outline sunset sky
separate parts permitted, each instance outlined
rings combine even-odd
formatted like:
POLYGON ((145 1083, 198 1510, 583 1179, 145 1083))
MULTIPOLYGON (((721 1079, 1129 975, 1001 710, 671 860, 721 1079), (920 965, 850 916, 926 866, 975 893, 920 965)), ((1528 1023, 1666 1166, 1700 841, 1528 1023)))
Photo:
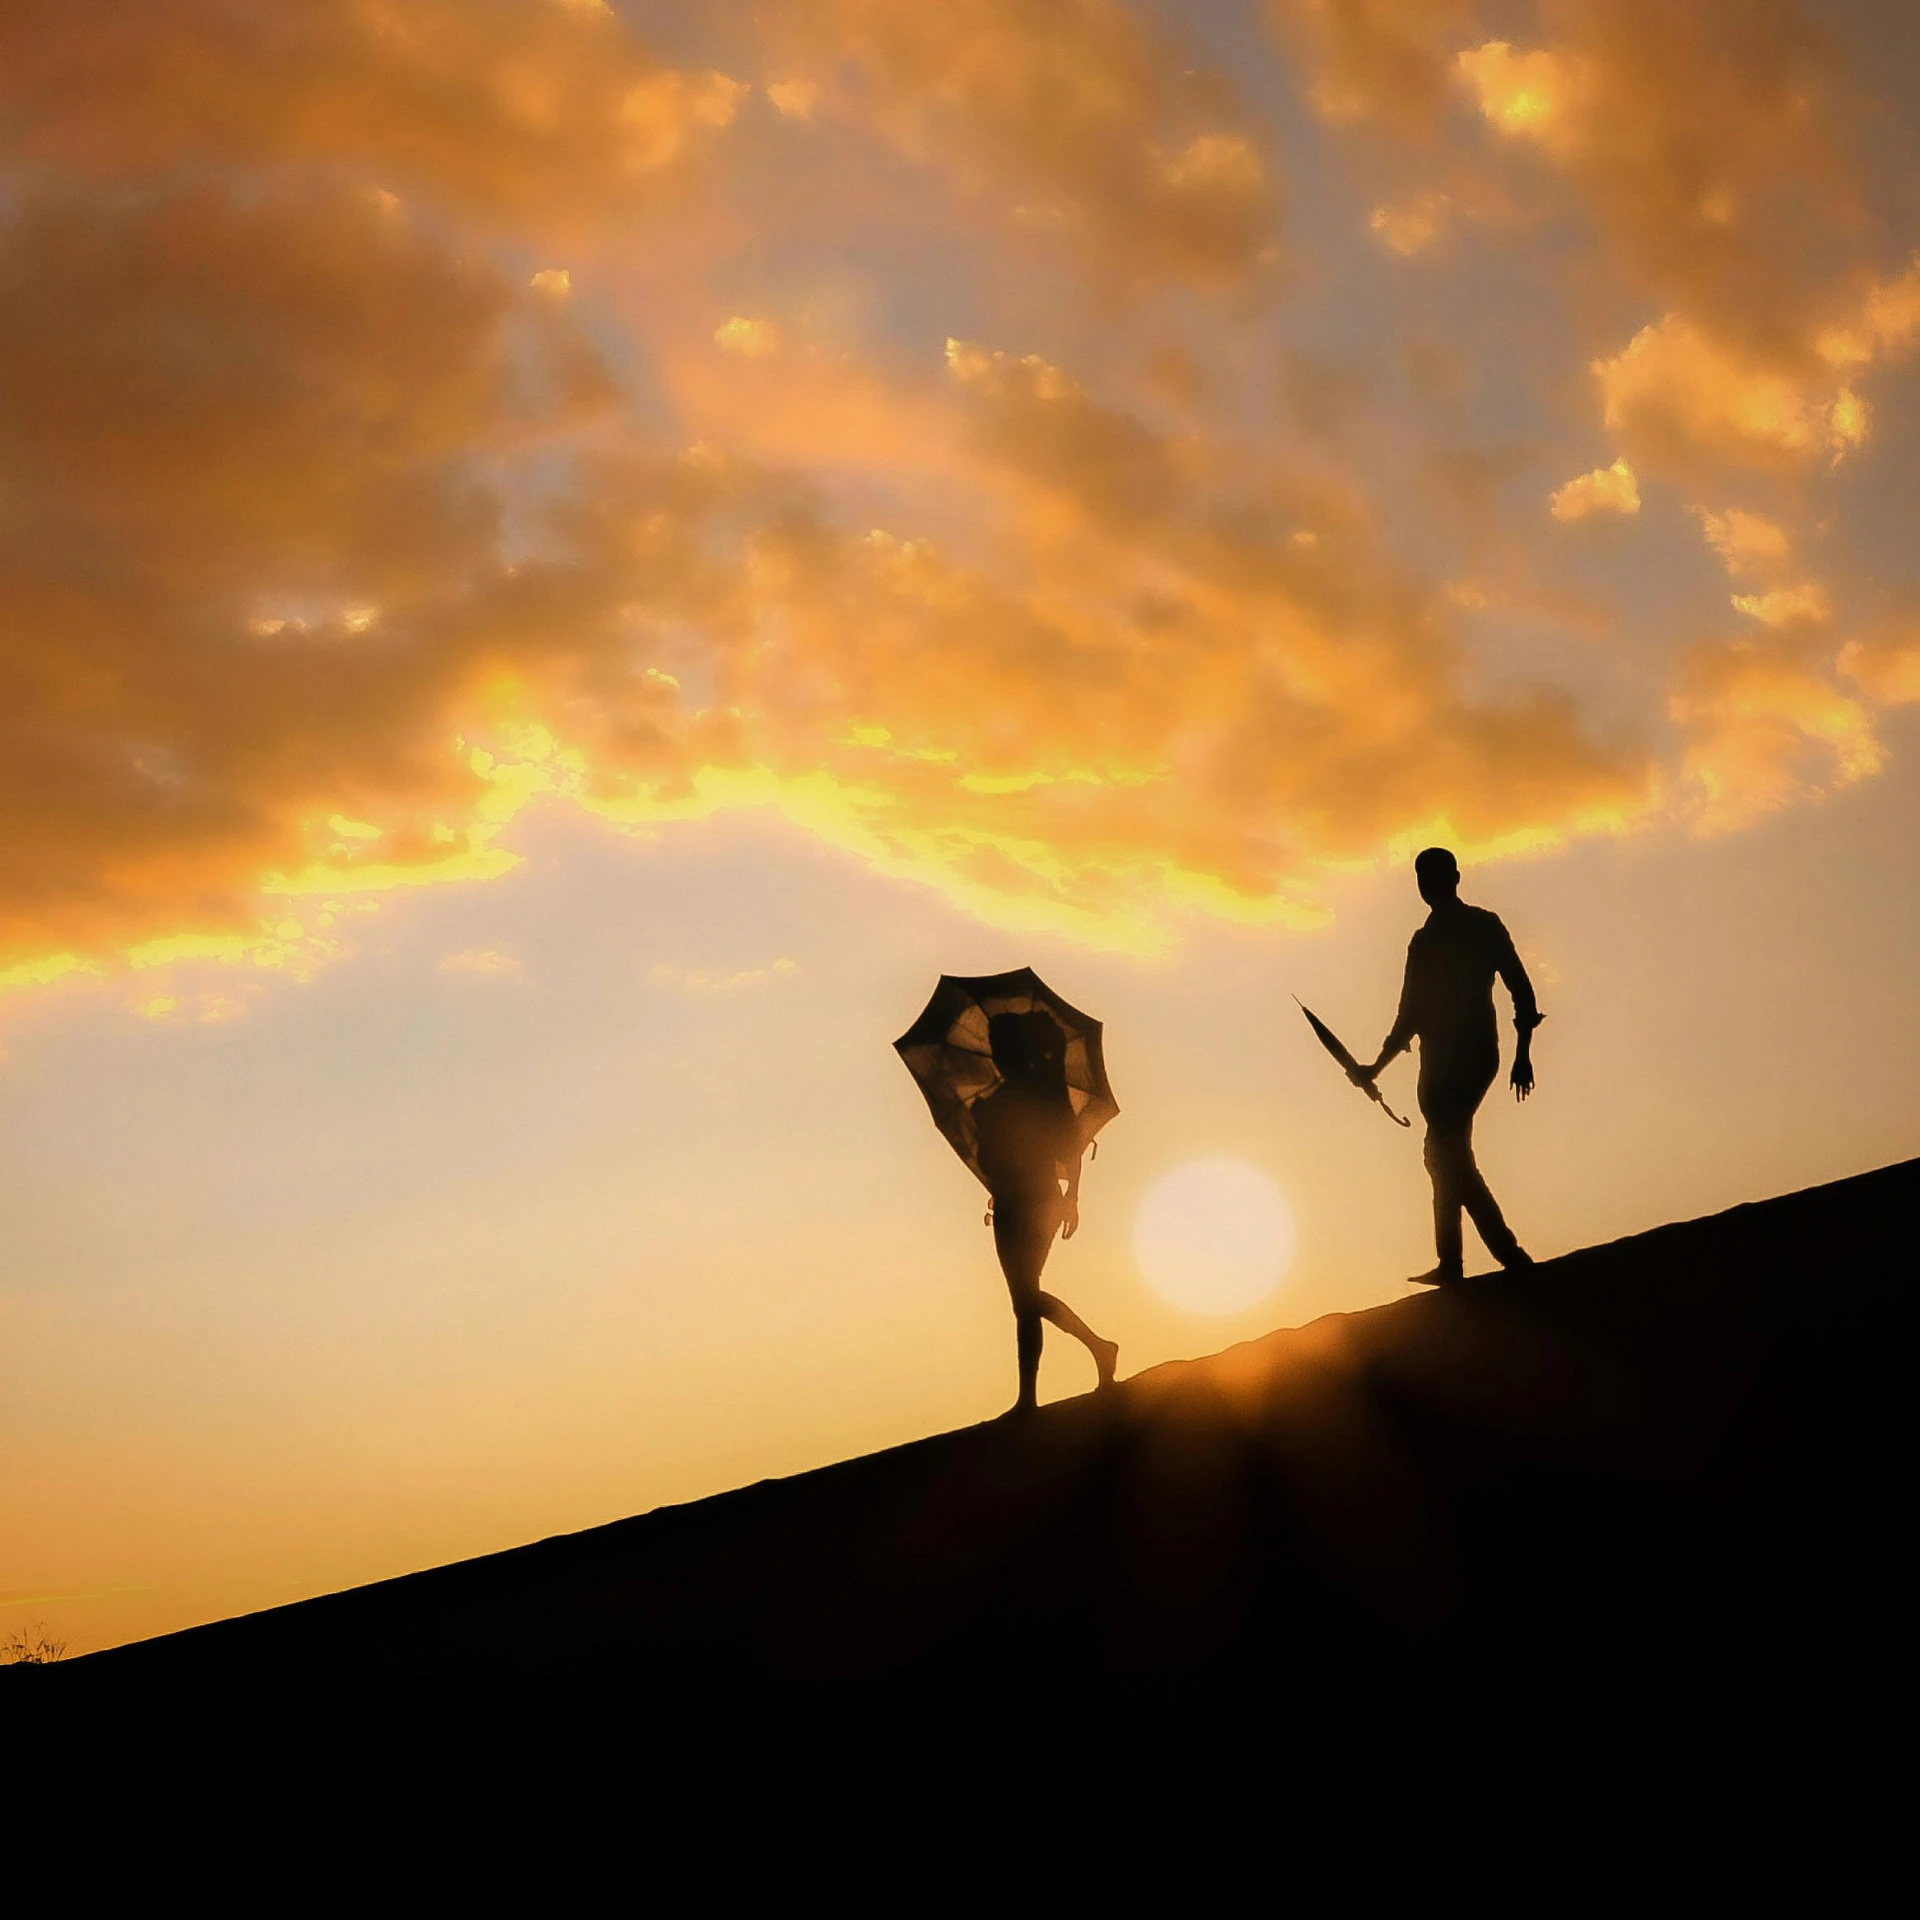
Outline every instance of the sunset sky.
MULTIPOLYGON (((1048 1280, 1122 1346, 1122 1372, 1393 1297, 1432 1258, 1420 1150, 1341 1082, 1292 1007, 1297 992, 1367 1054, 1390 1024, 1423 844, 1457 848, 1470 898, 1505 917, 1541 993, 1537 1098, 1488 1103, 1480 1159, 1536 1255, 1920 1154, 1920 538, 1920 20, 1906 0, 678 0, 0 0, 0 1635, 41 1620, 79 1650, 491 1549, 993 1415, 1013 1395, 1013 1327, 972 1184, 890 1049, 937 977, 1028 964, 1105 1022, 1118 1117, 1048 1280), (1277 1294, 1227 1318, 1179 1312, 1145 1287, 1129 1239, 1146 1188, 1199 1157, 1244 1160, 1288 1197, 1299 1253, 1277 1294)), ((1043 1394, 1084 1391, 1092 1363, 1055 1337, 1043 1394)))

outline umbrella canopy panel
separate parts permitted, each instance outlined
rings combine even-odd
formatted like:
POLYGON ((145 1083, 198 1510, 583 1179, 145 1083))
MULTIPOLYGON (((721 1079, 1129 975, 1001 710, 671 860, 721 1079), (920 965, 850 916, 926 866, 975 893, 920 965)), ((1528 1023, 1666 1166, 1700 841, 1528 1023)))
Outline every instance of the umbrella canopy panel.
POLYGON ((1079 1011, 1050 989, 1029 967, 978 977, 942 976, 923 1013, 895 1045, 923 1093, 937 1127, 977 1178, 985 1182, 978 1158, 973 1105, 1002 1081, 991 1055, 988 1021, 1001 1012, 1045 1012, 1063 1029, 1066 1084, 1084 1148, 1119 1110, 1108 1081, 1102 1054, 1102 1024, 1079 1011))

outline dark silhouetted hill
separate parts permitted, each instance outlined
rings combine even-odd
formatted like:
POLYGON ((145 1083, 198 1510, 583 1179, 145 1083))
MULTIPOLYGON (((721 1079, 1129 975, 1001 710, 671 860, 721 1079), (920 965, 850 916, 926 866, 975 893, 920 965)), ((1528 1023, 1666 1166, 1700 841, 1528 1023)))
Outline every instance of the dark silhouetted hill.
POLYGON ((1101 1395, 535 1545, 98 1654, 0 1685, 18 1737, 56 1729, 96 1752, 157 1751, 198 1730, 258 1767, 333 1748, 504 1771, 567 1762, 648 1794, 650 1806, 755 1780, 860 1806, 962 1780, 1016 1797, 1041 1775, 1141 1805, 1170 1790, 1272 1792, 1334 1779, 1384 1802, 1458 1787, 1463 1755, 1498 1752, 1511 1769, 1630 1751, 1639 1768, 1802 1765, 1843 1742, 1889 1687, 1909 1627, 1893 1581, 1905 1555, 1919 1161, 1260 1339, 1203 1361, 1163 1366, 1101 1395))

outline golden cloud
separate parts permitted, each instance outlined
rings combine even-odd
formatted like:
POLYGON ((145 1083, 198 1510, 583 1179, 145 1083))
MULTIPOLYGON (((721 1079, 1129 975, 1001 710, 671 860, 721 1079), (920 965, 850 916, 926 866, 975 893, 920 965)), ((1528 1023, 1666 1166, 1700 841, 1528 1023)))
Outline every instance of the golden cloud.
POLYGON ((1731 596, 1731 603, 1736 610, 1769 626, 1782 627, 1804 622, 1817 624, 1826 622, 1831 616, 1831 603, 1825 588, 1817 582, 1811 581, 1758 594, 1731 596))
MULTIPOLYGON (((1460 217, 1575 215, 1584 219, 1610 300, 1636 289, 1650 315, 1622 346, 1593 362, 1601 414, 1629 472, 1670 477, 1699 497, 1722 498, 1734 476, 1813 477, 1862 446, 1872 425, 1862 377, 1908 350, 1920 328, 1920 261, 1892 275, 1877 274, 1844 129, 1856 115, 1828 38, 1810 29, 1790 0, 1763 0, 1738 12, 1674 0, 1542 0, 1495 10, 1462 0, 1281 0, 1275 8, 1314 67, 1311 94, 1326 114, 1409 141, 1396 164, 1425 187, 1444 166, 1460 217), (1484 130, 1480 147, 1452 136, 1444 109, 1448 90, 1471 106, 1484 130)), ((1764 578, 1764 589, 1735 596, 1735 608, 1775 630, 1765 639, 1697 646, 1682 660, 1669 700, 1702 830, 1724 830, 1875 771, 1882 757, 1865 703, 1835 684, 1817 631, 1832 615, 1823 586, 1778 579, 1796 544, 1790 528, 1746 509, 1696 506, 1705 536, 1731 575, 1764 578)), ((1885 702, 1909 685, 1910 640, 1855 641, 1839 657, 1859 691, 1885 702)), ((1625 503, 1600 469, 1554 495, 1556 518, 1625 503)))
POLYGON ((657 984, 674 986, 693 995, 727 994, 785 979, 798 971, 798 962, 783 956, 763 966, 722 973, 702 968, 685 968, 666 963, 657 964, 650 971, 649 978, 657 984))
POLYGON ((1785 530, 1768 518, 1735 507, 1719 513, 1697 508, 1705 538, 1731 574, 1736 576, 1765 570, 1788 558, 1792 545, 1785 530))
POLYGON ((1245 448, 1166 434, 1097 401, 1052 365, 955 344, 948 353, 955 440, 1025 554, 1002 569, 950 559, 929 543, 842 527, 807 484, 711 448, 655 453, 624 419, 565 302, 405 218, 376 194, 322 178, 231 190, 196 183, 135 198, 46 189, 18 206, 0 238, 0 355, 17 376, 3 430, 12 513, 0 544, 9 699, 0 796, 8 863, 0 937, 19 962, 61 966, 116 953, 150 966, 201 955, 307 967, 332 948, 321 923, 265 915, 267 897, 298 901, 505 870, 496 834, 532 797, 566 795, 617 820, 660 821, 730 805, 765 805, 996 916, 1151 945, 1179 902, 1255 917, 1309 910, 1315 868, 1443 829, 1482 849, 1533 844, 1621 821, 1644 801, 1646 767, 1586 740, 1568 702, 1540 692, 1470 699, 1437 596, 1392 566, 1351 501, 1300 485, 1245 448))
POLYGON ((1607 428, 1631 447, 1637 459, 1678 473, 1706 476, 1729 470, 1789 471, 1812 462, 1832 463, 1860 444, 1866 435, 1865 409, 1852 390, 1810 368, 1794 374, 1729 345, 1677 313, 1638 332, 1619 354, 1594 363, 1607 428))
POLYGON ((1378 205, 1369 215, 1369 230, 1390 250, 1405 257, 1424 252, 1437 241, 1444 229, 1450 199, 1445 193, 1428 188, 1399 203, 1378 205))
POLYGON ((202 992, 183 997, 175 994, 137 996, 128 1003, 130 1010, 146 1020, 180 1024, 223 1025, 244 1017, 248 1010, 247 1000, 239 995, 217 992, 202 992))
POLYGON ((1310 95, 1319 112, 1334 121, 1376 120, 1408 133, 1429 132, 1446 104, 1454 52, 1482 10, 1475 0, 1269 0, 1269 13, 1284 42, 1304 59, 1311 74, 1310 95))
MULTIPOLYGON (((0 985, 127 965, 153 1018, 205 1017, 167 967, 221 959, 303 975, 347 949, 339 918, 358 896, 506 871, 505 827, 534 800, 564 800, 630 826, 763 807, 996 920, 1150 948, 1187 912, 1312 919, 1325 873, 1444 836, 1486 854, 1627 828, 1657 804, 1662 772, 1631 734, 1599 736, 1565 692, 1484 671, 1469 644, 1485 587, 1427 577, 1338 462, 1350 423, 1334 408, 1305 463, 1248 412, 1208 414, 1196 356, 1157 354, 1187 397, 1179 426, 1124 373, 1174 334, 1197 286, 1245 292, 1276 245, 1280 200, 1264 131, 1243 103, 1114 0, 969 0, 917 10, 881 0, 802 0, 766 26, 764 74, 666 66, 605 7, 530 0, 292 0, 280 7, 159 0, 82 23, 49 8, 0 11, 7 194, 0 229, 0 985), (758 270, 767 238, 726 171, 753 141, 924 159, 923 201, 962 188, 969 234, 1026 213, 1055 221, 1084 288, 1128 281, 1151 320, 1087 349, 1024 350, 1073 328, 1016 314, 1017 274, 943 356, 925 316, 880 342, 814 327, 809 289, 758 270)), ((1908 278, 1854 275, 1767 340, 1678 294, 1600 373, 1622 457, 1558 490, 1555 515, 1633 511, 1641 468, 1816 470, 1866 431, 1848 382, 1910 339, 1908 278)), ((1723 822, 1875 765, 1864 692, 1906 684, 1898 650, 1847 652, 1857 701, 1807 647, 1799 623, 1690 656, 1674 706, 1706 821, 1723 822)), ((1620 19, 1602 7, 1478 61, 1473 82, 1508 145, 1601 191, 1607 165, 1647 184, 1594 116, 1636 96, 1620 19)), ((1475 9, 1327 0, 1294 15, 1360 96, 1429 129, 1462 94, 1456 55, 1489 47, 1475 9)), ((1759 518, 1731 508, 1702 522, 1719 552, 1771 565, 1759 518)), ((1378 231, 1402 252, 1456 203, 1423 186, 1378 231)), ((1757 85, 1742 54, 1706 118, 1722 131, 1757 85)), ((808 211, 779 202, 783 248, 808 211)), ((480 949, 448 968, 500 972, 480 949)))
POLYGON ((1429 180, 1446 85, 1468 100, 1493 141, 1491 153, 1463 148, 1449 162, 1457 179, 1482 182, 1453 196, 1464 218, 1485 206, 1502 216, 1578 212, 1608 263, 1610 284, 1638 288, 1656 315, 1622 349, 1596 363, 1607 421, 1628 430, 1633 463, 1698 479, 1710 471, 1781 468, 1841 456, 1865 440, 1869 419, 1853 377, 1905 349, 1920 327, 1920 262, 1892 279, 1876 279, 1859 247, 1864 223, 1842 133, 1849 110, 1829 41, 1809 30, 1792 0, 1756 0, 1731 24, 1722 9, 1685 0, 1541 0, 1499 14, 1525 37, 1475 38, 1491 8, 1409 0, 1293 0, 1280 7, 1318 67, 1315 95, 1346 117, 1428 137, 1404 163, 1429 180), (1484 179, 1497 162, 1500 191, 1484 179))
POLYGON ((1920 634, 1909 627, 1851 641, 1839 651, 1838 668, 1883 705, 1920 703, 1920 634))
POLYGON ((1821 311, 1850 262, 1835 238, 1855 213, 1854 196, 1833 130, 1838 110, 1833 68, 1823 43, 1803 27, 1793 0, 1755 0, 1735 27, 1712 5, 1623 0, 1543 0, 1533 8, 1532 45, 1493 42, 1461 53, 1457 69, 1492 129, 1538 154, 1571 190, 1615 261, 1654 298, 1703 327, 1750 343, 1786 325, 1802 328, 1821 311))
MULTIPOLYGON (((1649 772, 1637 754, 1605 751, 1584 738, 1568 703, 1537 692, 1470 700, 1439 594, 1399 574, 1350 500, 1301 484, 1227 444, 1163 433, 1097 400, 1052 364, 951 341, 946 355, 973 462, 1009 503, 1020 564, 991 574, 920 540, 847 532, 801 517, 756 532, 745 560, 754 641, 732 657, 724 694, 741 727, 741 768, 699 776, 701 802, 754 797, 780 804, 891 869, 933 880, 985 911, 1133 942, 1155 939, 1160 904, 1186 900, 1253 918, 1310 910, 1309 875, 1319 863, 1368 859, 1382 846, 1446 829, 1475 847, 1523 846, 1620 823, 1646 803, 1649 772)), ((650 817, 643 793, 627 817, 650 817)))
POLYGON ((748 358, 761 358, 778 353, 782 345, 780 331, 774 322, 765 318, 735 315, 729 318, 715 332, 714 341, 726 351, 748 358))
POLYGON ((461 691, 488 676, 485 605, 536 590, 502 576, 497 559, 499 500, 470 470, 477 445, 507 459, 537 431, 592 412, 607 392, 594 359, 536 296, 406 224, 356 188, 303 186, 245 196, 193 184, 135 199, 42 193, 15 207, 0 239, 0 353, 11 371, 1 453, 11 505, 0 533, 7 704, 0 798, 7 848, 0 942, 94 949, 192 926, 248 927, 263 876, 305 869, 341 839, 333 817, 382 822, 376 858, 391 867, 457 867, 481 851, 480 781, 451 751, 461 691))
POLYGON ((1472 91, 1486 120, 1504 134, 1537 138, 1550 147, 1568 148, 1572 142, 1572 123, 1581 106, 1582 71, 1568 56, 1545 49, 1518 51, 1507 41, 1491 41, 1480 47, 1458 53, 1454 70, 1472 91))
POLYGON ((967 191, 1064 230, 1129 278, 1169 276, 1218 285, 1241 281, 1273 253, 1281 198, 1257 126, 1233 100, 1225 83, 1153 31, 1121 0, 945 0, 939 6, 901 6, 894 0, 798 0, 779 25, 796 49, 822 64, 849 62, 865 84, 842 108, 878 127, 904 152, 948 169, 967 191))
POLYGON ((732 123, 747 87, 720 72, 679 72, 654 59, 608 8, 550 0, 290 0, 255 6, 215 0, 155 0, 86 10, 16 4, 5 8, 0 85, 13 161, 101 180, 151 175, 211 158, 256 167, 321 162, 383 185, 405 182, 472 213, 550 235, 581 230, 658 193, 664 176, 732 123))
POLYGON ((1899 355, 1910 348, 1920 330, 1920 256, 1900 276, 1869 285, 1855 317, 1818 335, 1816 346, 1821 358, 1837 370, 1870 366, 1875 360, 1899 355))
POLYGON ((820 87, 815 83, 804 80, 770 82, 766 89, 770 101, 783 116, 803 121, 811 119, 820 94, 820 87))
POLYGON ((521 963, 517 958, 494 949, 467 949, 448 954, 440 961, 440 972, 471 974, 496 977, 517 975, 521 970, 521 963))
POLYGON ((1670 713, 1687 737, 1681 772, 1698 797, 1693 824, 1704 835, 1732 831, 1785 806, 1856 782, 1879 771, 1885 759, 1866 705, 1837 687, 1804 642, 1784 639, 1708 643, 1690 653, 1670 700, 1670 713))
POLYGON ((1636 478, 1624 459, 1617 459, 1608 466, 1593 470, 1566 483, 1550 496, 1550 510, 1554 518, 1563 522, 1577 521, 1595 513, 1610 513, 1630 516, 1639 513, 1641 501, 1636 478))

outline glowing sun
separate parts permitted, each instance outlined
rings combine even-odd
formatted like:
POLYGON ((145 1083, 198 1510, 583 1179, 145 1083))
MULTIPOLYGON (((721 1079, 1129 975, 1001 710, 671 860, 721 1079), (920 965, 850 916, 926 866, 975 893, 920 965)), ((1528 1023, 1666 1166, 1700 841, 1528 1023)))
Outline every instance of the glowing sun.
POLYGON ((1222 1315, 1242 1310, 1269 1296, 1285 1274, 1294 1252, 1295 1228, 1289 1204, 1274 1184, 1254 1168, 1232 1160, 1212 1159, 1187 1164, 1163 1176, 1145 1195, 1135 1219, 1134 1240, 1137 1262, 1150 1287, 1168 1303, 1189 1311, 1222 1315))

